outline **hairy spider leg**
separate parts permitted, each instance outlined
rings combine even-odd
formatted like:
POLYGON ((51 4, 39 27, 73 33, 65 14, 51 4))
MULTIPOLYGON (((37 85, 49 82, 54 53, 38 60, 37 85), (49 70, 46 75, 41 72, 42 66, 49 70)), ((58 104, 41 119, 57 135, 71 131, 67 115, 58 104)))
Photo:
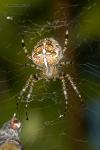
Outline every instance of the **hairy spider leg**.
POLYGON ((29 56, 28 51, 25 45, 24 39, 21 40, 22 47, 27 58, 32 59, 30 55, 29 56))
POLYGON ((68 28, 65 33, 65 39, 64 43, 63 54, 64 54, 67 49, 68 42, 69 38, 69 35, 68 28))
POLYGON ((20 100, 21 99, 28 88, 30 84, 30 83, 32 80, 32 75, 30 75, 30 76, 26 82, 25 86, 24 86, 20 92, 18 99, 20 100))
POLYGON ((66 74, 66 76, 70 83, 72 87, 77 94, 81 101, 82 103, 83 101, 81 95, 78 89, 74 83, 70 75, 68 74, 66 74))
POLYGON ((32 79, 32 75, 30 75, 30 76, 26 82, 25 86, 23 87, 19 94, 19 97, 18 95, 16 106, 17 104, 17 110, 18 112, 19 102, 22 98, 24 94, 28 88, 32 79))
POLYGON ((34 83, 34 81, 32 80, 29 86, 29 90, 25 100, 25 106, 26 116, 26 120, 30 119, 28 117, 28 109, 27 111, 28 107, 28 102, 29 104, 30 100, 32 94, 34 83))
POLYGON ((68 95, 67 91, 66 84, 64 77, 65 76, 61 76, 60 78, 62 83, 62 87, 65 99, 65 113, 67 109, 68 99, 68 95))
POLYGON ((34 76, 32 75, 31 74, 27 81, 25 85, 21 91, 18 98, 17 102, 17 106, 18 108, 19 101, 20 99, 23 103, 24 92, 25 93, 28 88, 29 88, 28 94, 26 95, 25 99, 24 103, 25 101, 26 118, 27 121, 28 119, 28 113, 27 108, 28 110, 28 104, 31 100, 30 99, 32 94, 34 83, 38 81, 39 79, 35 74, 34 76))
POLYGON ((19 105, 19 101, 21 100, 22 102, 23 96, 24 94, 29 87, 31 82, 32 82, 32 75, 30 75, 30 76, 26 82, 25 86, 23 87, 19 94, 17 101, 17 113, 18 111, 19 107, 18 109, 19 105))
POLYGON ((32 76, 32 79, 29 85, 29 90, 25 100, 25 104, 26 116, 26 120, 28 120, 28 111, 27 108, 28 110, 28 105, 31 101, 30 98, 31 98, 34 85, 34 83, 38 81, 39 80, 41 80, 41 78, 36 75, 32 76))

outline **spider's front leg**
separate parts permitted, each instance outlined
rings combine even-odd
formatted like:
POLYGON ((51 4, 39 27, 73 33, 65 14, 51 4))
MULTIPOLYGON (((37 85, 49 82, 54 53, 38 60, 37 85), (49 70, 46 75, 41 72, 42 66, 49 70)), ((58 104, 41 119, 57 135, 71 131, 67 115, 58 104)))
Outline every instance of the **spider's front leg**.
POLYGON ((25 85, 21 91, 19 95, 17 103, 17 107, 18 107, 19 101, 20 101, 25 103, 26 117, 27 121, 28 119, 28 111, 27 113, 28 104, 32 101, 30 100, 31 98, 33 89, 34 83, 38 81, 40 78, 39 79, 37 75, 32 76, 34 75, 30 75, 30 76, 27 81, 25 85), (29 94, 25 95, 26 91, 28 93, 29 94))
POLYGON ((29 56, 28 51, 25 44, 24 39, 21 40, 22 47, 26 56, 28 59, 32 59, 30 55, 29 56))
POLYGON ((65 33, 65 39, 64 43, 63 54, 64 54, 67 49, 69 37, 68 38, 69 35, 68 28, 65 33))

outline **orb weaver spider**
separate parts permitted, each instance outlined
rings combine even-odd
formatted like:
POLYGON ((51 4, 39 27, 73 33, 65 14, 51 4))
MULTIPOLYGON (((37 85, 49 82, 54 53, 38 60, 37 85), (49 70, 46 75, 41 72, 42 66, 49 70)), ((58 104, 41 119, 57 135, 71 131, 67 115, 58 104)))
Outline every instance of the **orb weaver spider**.
POLYGON ((27 94, 25 98, 25 102, 26 114, 28 120, 27 108, 30 101, 31 95, 32 95, 32 91, 34 86, 34 83, 42 79, 45 79, 46 81, 60 79, 62 83, 62 87, 65 100, 65 108, 67 108, 68 100, 67 90, 65 80, 65 78, 69 81, 72 87, 80 99, 82 100, 80 93, 78 89, 74 83, 70 75, 68 74, 66 74, 61 71, 60 71, 59 67, 63 66, 61 65, 67 65, 71 63, 67 61, 66 62, 66 64, 63 59, 64 57, 65 52, 67 48, 68 40, 68 30, 66 30, 64 45, 63 50, 57 41, 53 38, 46 38, 39 41, 36 45, 32 51, 31 56, 30 56, 26 47, 23 38, 21 42, 22 43, 22 47, 25 53, 27 58, 32 60, 32 65, 30 66, 38 68, 40 70, 41 74, 32 75, 32 73, 30 76, 27 81, 25 85, 22 89, 19 95, 18 100, 21 100, 24 96, 25 92, 27 91, 28 94, 27 94))

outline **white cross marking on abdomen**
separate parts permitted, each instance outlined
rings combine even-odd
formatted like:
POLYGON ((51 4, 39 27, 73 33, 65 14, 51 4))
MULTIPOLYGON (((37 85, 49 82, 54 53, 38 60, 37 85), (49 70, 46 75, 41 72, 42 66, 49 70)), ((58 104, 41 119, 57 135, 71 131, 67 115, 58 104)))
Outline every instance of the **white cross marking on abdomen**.
POLYGON ((45 48, 46 43, 44 41, 43 46, 43 57, 44 63, 47 69, 48 65, 48 64, 46 56, 46 46, 45 48))

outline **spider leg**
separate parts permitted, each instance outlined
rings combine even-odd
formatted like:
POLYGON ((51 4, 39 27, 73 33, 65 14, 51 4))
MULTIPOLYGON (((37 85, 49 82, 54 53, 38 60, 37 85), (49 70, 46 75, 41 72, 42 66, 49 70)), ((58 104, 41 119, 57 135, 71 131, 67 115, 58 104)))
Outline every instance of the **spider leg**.
POLYGON ((32 79, 32 75, 31 74, 27 81, 25 85, 20 92, 18 99, 19 101, 21 99, 28 88, 32 79))
POLYGON ((17 106, 17 110, 18 112, 19 103, 20 99, 22 101, 24 93, 25 93, 28 88, 30 83, 32 79, 32 75, 30 75, 30 76, 26 82, 25 86, 24 86, 20 92, 18 97, 17 100, 16 104, 17 106))
POLYGON ((81 101, 82 103, 83 101, 81 95, 78 89, 74 83, 70 75, 68 74, 66 74, 66 76, 74 90, 77 94, 81 101))
POLYGON ((67 109, 68 99, 68 95, 67 91, 66 84, 64 77, 65 76, 61 76, 60 78, 62 83, 62 87, 65 99, 65 112, 67 109))
POLYGON ((32 76, 34 75, 30 75, 30 76, 27 81, 25 85, 21 91, 18 98, 17 102, 17 106, 18 108, 19 101, 20 99, 20 101, 25 103, 26 117, 27 121, 28 119, 28 111, 27 113, 28 104, 32 101, 30 99, 32 94, 34 83, 38 81, 40 78, 36 76, 38 75, 36 75, 32 76), (29 93, 25 96, 24 95, 27 90, 28 89, 29 89, 27 93, 29 93), (25 98, 25 101, 24 99, 25 98))
POLYGON ((26 67, 36 67, 34 64, 26 63, 23 65, 26 67))
POLYGON ((32 94, 34 83, 34 81, 32 81, 30 85, 28 93, 25 100, 25 104, 26 116, 26 120, 28 120, 28 112, 27 107, 28 109, 28 104, 29 104, 31 100, 30 99, 32 94))
POLYGON ((35 76, 32 76, 32 78, 31 82, 29 86, 29 90, 25 100, 25 104, 26 116, 26 120, 28 120, 28 112, 27 107, 28 109, 28 105, 31 101, 30 98, 31 98, 34 85, 34 83, 41 79, 41 77, 40 79, 37 75, 33 75, 35 76))
POLYGON ((22 47, 27 58, 31 59, 31 57, 28 53, 28 51, 25 45, 24 39, 21 40, 22 47))
POLYGON ((68 41, 68 37, 69 35, 68 30, 67 28, 65 35, 65 39, 64 43, 63 54, 64 54, 67 49, 68 41))

